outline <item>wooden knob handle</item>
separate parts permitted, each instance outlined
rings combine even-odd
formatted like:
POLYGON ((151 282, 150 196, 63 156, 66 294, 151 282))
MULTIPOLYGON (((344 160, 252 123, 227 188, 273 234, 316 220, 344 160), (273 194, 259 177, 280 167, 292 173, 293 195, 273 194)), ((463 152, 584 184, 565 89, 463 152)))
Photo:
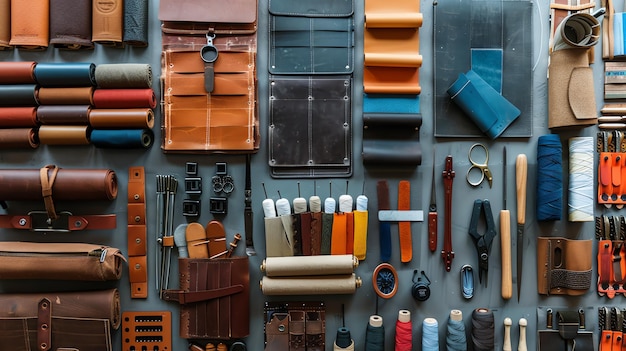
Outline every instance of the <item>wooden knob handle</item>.
POLYGON ((502 281, 501 294, 503 299, 507 300, 512 297, 512 274, 511 251, 511 235, 510 212, 507 210, 501 210, 500 213, 501 248, 502 270, 502 281))
POLYGON ((516 159, 516 181, 517 203, 517 224, 525 224, 526 195, 527 181, 527 156, 524 154, 519 154, 516 159))
POLYGON ((512 324, 512 320, 508 317, 504 319, 504 336, 503 351, 512 351, 511 341, 510 336, 510 329, 512 324))
POLYGON ((520 337, 518 347, 518 351, 527 351, 526 335, 526 331, 527 321, 524 317, 519 320, 520 332, 520 337))

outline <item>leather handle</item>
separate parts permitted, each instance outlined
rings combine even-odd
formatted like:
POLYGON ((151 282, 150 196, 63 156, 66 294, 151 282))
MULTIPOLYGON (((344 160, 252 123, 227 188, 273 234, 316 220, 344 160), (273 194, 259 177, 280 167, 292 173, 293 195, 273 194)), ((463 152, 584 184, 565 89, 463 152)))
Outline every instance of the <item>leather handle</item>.
POLYGON ((437 212, 429 212, 428 215, 428 235, 429 249, 432 253, 433 252, 435 251, 437 246, 438 224, 437 212))
POLYGON ((507 300, 512 297, 512 278, 511 255, 511 238, 510 211, 506 210, 501 210, 500 213, 501 248, 502 270, 502 281, 501 294, 503 299, 507 300))
POLYGON ((526 197, 527 177, 527 156, 524 154, 519 154, 516 159, 516 180, 517 202, 517 224, 525 224, 526 197))

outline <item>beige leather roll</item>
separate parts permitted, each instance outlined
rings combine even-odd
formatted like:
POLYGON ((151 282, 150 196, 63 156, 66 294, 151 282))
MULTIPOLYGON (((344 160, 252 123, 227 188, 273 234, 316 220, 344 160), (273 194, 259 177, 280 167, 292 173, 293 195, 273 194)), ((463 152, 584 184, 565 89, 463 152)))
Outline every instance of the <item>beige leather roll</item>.
POLYGON ((297 276, 325 275, 346 274, 351 274, 358 265, 358 259, 352 255, 317 255, 315 256, 272 257, 265 258, 261 266, 261 271, 265 272, 265 276, 272 277, 297 276))
POLYGON ((40 144, 53 145, 89 145, 89 141, 87 135, 88 126, 70 126, 48 125, 43 125, 39 128, 38 135, 40 144))
POLYGON ((318 295, 341 294, 351 294, 355 292, 357 288, 361 286, 361 279, 354 274, 346 275, 311 276, 305 277, 284 277, 276 278, 264 276, 260 284, 264 295, 318 295))

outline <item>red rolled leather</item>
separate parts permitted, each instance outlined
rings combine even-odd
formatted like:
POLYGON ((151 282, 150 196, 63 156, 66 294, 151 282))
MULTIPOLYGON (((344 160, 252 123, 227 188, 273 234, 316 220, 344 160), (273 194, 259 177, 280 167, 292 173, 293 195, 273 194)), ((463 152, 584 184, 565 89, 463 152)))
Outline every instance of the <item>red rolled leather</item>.
POLYGON ((11 128, 9 129, 0 129, 0 149, 33 149, 39 146, 35 130, 31 128, 11 128))
POLYGON ((38 95, 39 103, 42 105, 93 105, 93 87, 81 87, 59 88, 40 87, 38 95))
POLYGON ((93 94, 93 103, 96 108, 103 108, 107 109, 114 108, 155 108, 157 101, 153 89, 96 89, 93 94))
MULTIPOLYGON (((52 197, 56 200, 112 200, 117 197, 118 187, 116 174, 113 170, 107 169, 69 169, 59 168, 56 177, 52 186, 52 197)), ((16 200, 24 201, 27 200, 42 200, 42 190, 40 174, 40 169, 0 169, 0 184, 4 184, 0 189, 0 198, 7 201, 16 200)))
POLYGON ((88 125, 89 117, 90 105, 43 105, 38 107, 37 112, 37 119, 41 124, 56 125, 62 124, 67 125, 88 125))
POLYGON ((0 84, 29 84, 36 83, 34 75, 34 69, 37 62, 27 61, 22 61, 20 62, 0 62, 0 84))
POLYGON ((28 127, 33 127, 37 126, 37 107, 4 107, 0 109, 0 127, 3 128, 28 127))
POLYGON ((148 108, 138 109, 94 109, 90 111, 89 118, 89 122, 90 126, 97 129, 118 128, 132 128, 149 129, 154 126, 154 114, 152 110, 148 108))
POLYGON ((89 145, 88 131, 89 127, 86 125, 82 126, 66 125, 42 125, 38 131, 38 136, 40 144, 53 145, 89 145))

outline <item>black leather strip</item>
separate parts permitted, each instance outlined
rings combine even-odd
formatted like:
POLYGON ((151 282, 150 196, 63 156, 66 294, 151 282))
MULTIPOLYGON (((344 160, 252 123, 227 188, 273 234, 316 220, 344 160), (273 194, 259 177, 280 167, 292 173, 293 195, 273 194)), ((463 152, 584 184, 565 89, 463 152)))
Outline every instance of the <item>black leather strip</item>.
POLYGON ((574 271, 562 269, 552 269, 551 272, 550 288, 563 288, 579 290, 586 290, 590 288, 591 282, 591 278, 592 274, 591 270, 583 271, 574 271))

